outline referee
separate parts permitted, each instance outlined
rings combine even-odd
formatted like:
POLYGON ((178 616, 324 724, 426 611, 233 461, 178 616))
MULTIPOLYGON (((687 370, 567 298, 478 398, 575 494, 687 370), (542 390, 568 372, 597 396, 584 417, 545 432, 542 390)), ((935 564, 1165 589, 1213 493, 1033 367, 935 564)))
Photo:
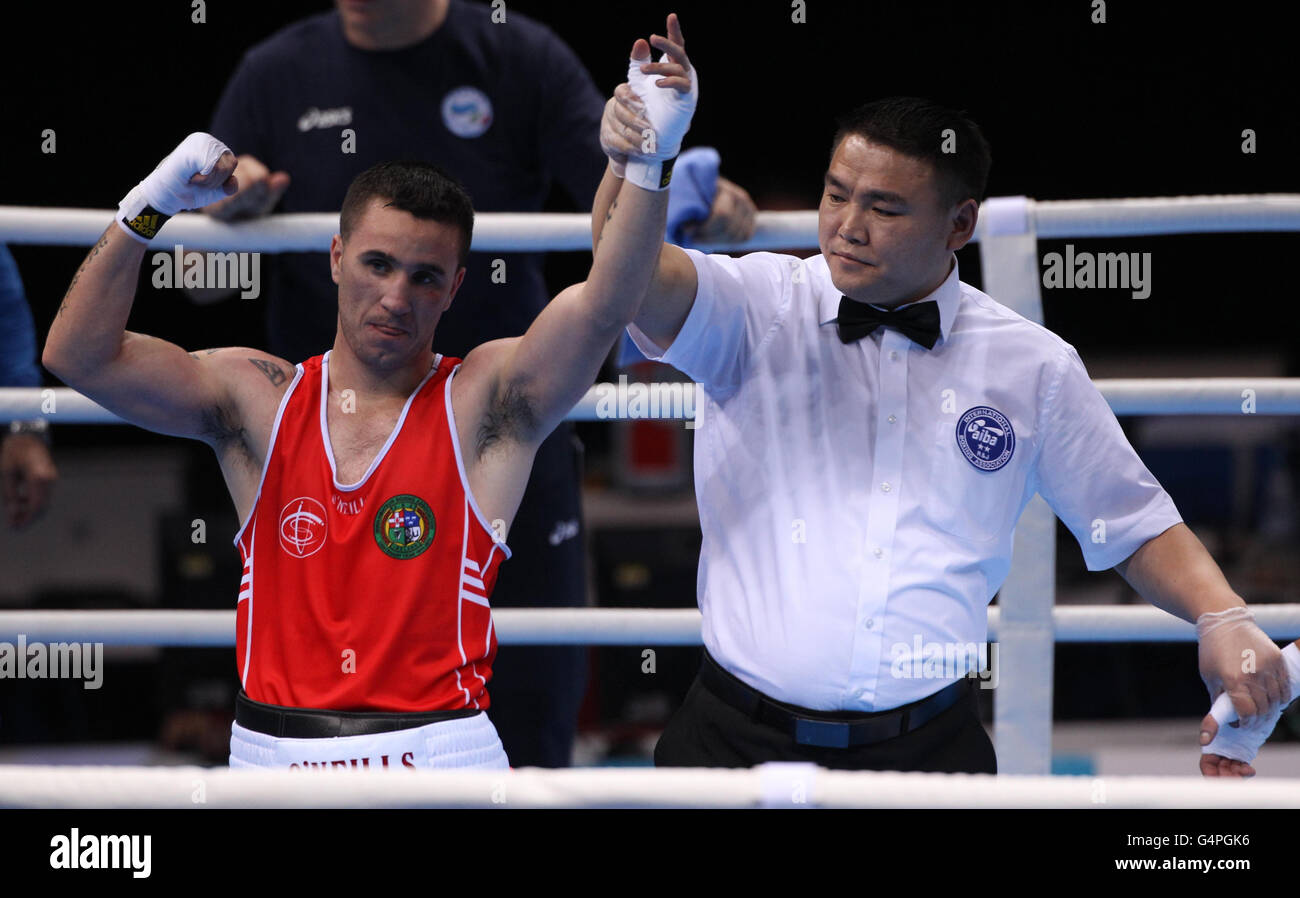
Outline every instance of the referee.
MULTIPOLYGON (((990 167, 990 150, 978 127, 960 113, 914 98, 890 98, 861 106, 840 121, 819 207, 819 255, 806 259, 757 251, 738 259, 664 245, 655 278, 630 333, 645 355, 674 366, 699 383, 694 477, 704 535, 697 584, 706 653, 701 672, 656 746, 657 765, 741 767, 769 761, 811 761, 828 768, 996 773, 996 754, 978 718, 974 671, 925 662, 987 639, 987 606, 1009 572, 1014 525, 1033 494, 1040 493, 1077 538, 1090 571, 1114 568, 1149 602, 1198 626, 1201 674, 1213 698, 1226 690, 1240 714, 1254 720, 1290 697, 1281 652, 1264 633, 1128 442, 1072 346, 961 281, 954 253, 972 238, 990 167), (1257 672, 1243 673, 1241 659, 1253 652, 1257 672), (944 137, 955 138, 956 152, 942 152, 944 137)), ((635 116, 611 102, 606 115, 635 130, 635 116)))

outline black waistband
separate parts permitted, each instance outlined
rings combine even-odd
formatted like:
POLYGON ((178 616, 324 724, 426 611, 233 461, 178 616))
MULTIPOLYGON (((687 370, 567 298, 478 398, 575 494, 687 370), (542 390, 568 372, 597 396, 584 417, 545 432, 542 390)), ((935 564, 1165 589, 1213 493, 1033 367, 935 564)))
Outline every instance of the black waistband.
POLYGON ((413 728, 441 721, 471 717, 481 712, 475 709, 429 712, 410 712, 340 711, 286 707, 257 702, 247 697, 241 690, 236 699, 235 719, 240 726, 253 731, 280 738, 323 738, 360 735, 370 735, 413 728))
POLYGON ((836 712, 821 712, 781 703, 754 689, 727 671, 705 650, 700 675, 701 683, 720 699, 751 717, 792 736, 798 744, 832 748, 847 748, 871 744, 896 737, 921 727, 951 707, 974 688, 973 679, 963 678, 917 702, 886 711, 870 713, 836 712))

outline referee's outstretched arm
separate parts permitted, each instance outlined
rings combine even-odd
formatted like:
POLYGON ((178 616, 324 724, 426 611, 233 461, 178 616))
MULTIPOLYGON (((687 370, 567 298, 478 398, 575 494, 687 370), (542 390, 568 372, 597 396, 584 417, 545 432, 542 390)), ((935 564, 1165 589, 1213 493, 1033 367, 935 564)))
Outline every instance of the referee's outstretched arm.
POLYGON ((1286 665, 1280 649, 1252 620, 1244 599, 1231 588, 1222 572, 1199 539, 1184 523, 1178 523, 1143 544, 1127 559, 1114 568, 1147 602, 1198 626, 1200 672, 1213 698, 1220 692, 1228 692, 1241 721, 1248 723, 1283 707, 1290 701, 1291 691, 1286 665))

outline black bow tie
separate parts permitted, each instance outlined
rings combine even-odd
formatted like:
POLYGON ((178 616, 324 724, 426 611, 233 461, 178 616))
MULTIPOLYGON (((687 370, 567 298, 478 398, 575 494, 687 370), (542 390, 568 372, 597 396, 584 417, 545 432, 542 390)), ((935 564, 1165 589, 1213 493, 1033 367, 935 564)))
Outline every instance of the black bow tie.
POLYGON ((842 297, 840 302, 837 321, 839 337, 843 343, 850 343, 870 334, 881 326, 893 328, 927 349, 933 348, 940 335, 940 317, 937 302, 929 301, 913 304, 897 310, 879 310, 868 304, 842 297))

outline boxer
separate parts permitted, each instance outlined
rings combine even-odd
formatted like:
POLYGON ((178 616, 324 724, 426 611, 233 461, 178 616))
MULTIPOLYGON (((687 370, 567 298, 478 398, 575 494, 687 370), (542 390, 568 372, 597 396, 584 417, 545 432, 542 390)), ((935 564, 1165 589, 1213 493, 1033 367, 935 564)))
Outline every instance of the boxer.
POLYGON ((237 190, 234 155, 210 134, 192 134, 123 199, 116 218, 78 269, 51 329, 42 361, 69 385, 138 427, 205 442, 215 451, 242 524, 236 539, 245 567, 237 609, 237 665, 242 688, 232 732, 231 765, 288 768, 507 767, 507 760, 485 711, 496 642, 488 601, 537 447, 587 391, 612 345, 635 316, 662 246, 670 167, 695 108, 699 88, 674 16, 667 37, 650 39, 669 56, 654 68, 665 78, 640 78, 643 136, 655 149, 626 165, 623 178, 608 169, 601 190, 609 209, 588 278, 559 292, 523 336, 481 344, 460 361, 434 352, 437 325, 463 281, 474 219, 469 198, 453 178, 425 163, 382 163, 357 176, 346 196, 329 258, 340 310, 333 349, 296 365, 251 348, 225 348, 189 353, 169 341, 125 330, 146 245, 174 214, 206 205, 237 190))

